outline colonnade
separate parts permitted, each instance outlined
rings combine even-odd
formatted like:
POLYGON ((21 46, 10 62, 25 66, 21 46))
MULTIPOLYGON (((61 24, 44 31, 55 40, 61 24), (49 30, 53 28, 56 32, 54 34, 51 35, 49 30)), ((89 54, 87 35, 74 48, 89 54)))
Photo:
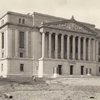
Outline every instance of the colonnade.
POLYGON ((94 38, 88 37, 84 37, 72 35, 66 34, 67 35, 63 34, 51 33, 47 32, 49 33, 42 33, 42 58, 48 58, 63 59, 79 60, 86 60, 91 61, 89 60, 95 61, 96 59, 96 40, 94 38))

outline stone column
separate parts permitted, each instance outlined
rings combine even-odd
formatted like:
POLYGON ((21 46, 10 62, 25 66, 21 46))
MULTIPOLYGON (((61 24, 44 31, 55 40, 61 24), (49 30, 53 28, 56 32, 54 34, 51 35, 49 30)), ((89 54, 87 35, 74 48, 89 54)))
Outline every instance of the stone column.
POLYGON ((90 72, 91 68, 88 68, 88 74, 86 74, 90 76, 92 74, 90 72))
POLYGON ((83 60, 86 60, 86 38, 84 36, 83 43, 83 60))
POLYGON ((80 37, 78 37, 78 60, 80 60, 80 49, 81 51, 80 44, 80 37))
POLYGON ((7 29, 6 32, 6 57, 12 57, 12 45, 13 41, 12 40, 12 34, 13 34, 11 29, 7 29))
POLYGON ((72 56, 73 60, 75 60, 75 46, 76 48, 75 43, 75 36, 73 36, 73 45, 72 56))
POLYGON ((58 58, 58 34, 55 34, 55 58, 58 58))
POLYGON ((93 41, 93 61, 95 61, 95 52, 96 54, 95 49, 95 38, 93 41))
MULTIPOLYGON (((8 56, 9 55, 9 48, 12 48, 10 47, 9 42, 11 39, 10 40, 8 39, 9 38, 9 35, 8 34, 9 34, 9 30, 8 29, 5 31, 5 37, 4 38, 5 38, 6 43, 5 43, 6 45, 3 46, 5 47, 5 53, 6 55, 5 55, 6 57, 10 57, 8 56), (5 37, 6 37, 6 38, 5 37)), ((11 52, 13 51, 11 50, 11 52)), ((11 34, 10 35, 11 35, 11 34)))
POLYGON ((90 68, 88 68, 88 75, 90 75, 90 68))
POLYGON ((91 48, 90 43, 91 45, 91 39, 89 37, 88 44, 88 60, 90 60, 90 57, 91 53, 90 52, 91 48))
POLYGON ((61 59, 65 58, 64 57, 64 37, 65 36, 61 35, 61 59))
POLYGON ((96 44, 96 60, 98 63, 98 59, 99 51, 99 43, 97 39, 96 44))
POLYGON ((69 46, 70 42, 70 37, 71 36, 67 35, 67 59, 69 59, 70 53, 70 46, 69 48, 70 44, 69 46))
POLYGON ((2 33, 0 33, 0 59, 2 56, 2 33))
POLYGON ((51 33, 49 33, 49 58, 51 58, 51 33))
POLYGON ((54 67, 54 72, 53 76, 54 78, 58 77, 57 68, 58 67, 54 67))
POLYGON ((19 34, 18 30, 15 30, 15 57, 18 57, 19 56, 18 52, 19 46, 19 40, 18 36, 19 38, 19 34))
POLYGON ((5 58, 7 54, 6 50, 7 52, 6 48, 7 50, 6 46, 7 48, 7 42, 8 44, 7 39, 7 34, 8 34, 5 30, 4 32, 4 56, 5 58))
POLYGON ((46 57, 45 56, 45 33, 42 33, 42 58, 46 57))
POLYGON ((54 74, 57 74, 57 67, 54 67, 54 74))

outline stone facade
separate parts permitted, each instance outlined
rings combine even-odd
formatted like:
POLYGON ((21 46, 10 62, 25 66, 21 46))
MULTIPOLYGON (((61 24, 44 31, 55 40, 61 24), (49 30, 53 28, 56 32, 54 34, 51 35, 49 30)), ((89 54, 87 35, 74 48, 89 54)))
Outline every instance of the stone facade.
POLYGON ((32 15, 28 14, 27 15, 13 12, 7 12, 0 20, 0 76, 6 77, 17 76, 29 77, 33 75, 35 75, 39 77, 48 76, 52 76, 55 72, 55 68, 58 75, 85 75, 90 74, 95 76, 100 75, 100 41, 100 30, 95 28, 95 25, 76 21, 73 16, 71 19, 66 19, 52 16, 38 13, 34 12, 32 15), (23 48, 19 46, 23 44, 23 48), (23 36, 22 38, 21 34, 22 32, 23 36))

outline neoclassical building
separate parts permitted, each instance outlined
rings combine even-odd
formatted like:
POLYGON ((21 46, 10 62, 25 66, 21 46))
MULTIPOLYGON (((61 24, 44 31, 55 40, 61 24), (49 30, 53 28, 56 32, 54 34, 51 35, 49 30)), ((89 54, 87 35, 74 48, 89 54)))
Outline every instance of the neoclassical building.
POLYGON ((95 25, 87 23, 76 21, 72 15, 72 19, 66 19, 52 16, 35 12, 32 14, 23 14, 12 12, 8 12, 0 18, 0 76, 6 77, 17 76, 29 77, 33 75, 35 75, 39 77, 51 76, 55 74, 56 73, 60 75, 85 75, 90 74, 94 76, 99 76, 100 74, 100 29, 95 28, 95 25))

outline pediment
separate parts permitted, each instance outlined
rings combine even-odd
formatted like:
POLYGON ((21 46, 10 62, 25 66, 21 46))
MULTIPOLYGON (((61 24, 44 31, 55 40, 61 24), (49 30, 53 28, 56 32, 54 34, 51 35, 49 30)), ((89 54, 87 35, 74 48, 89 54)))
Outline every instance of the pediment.
POLYGON ((55 28, 63 29, 72 31, 79 32, 87 33, 94 34, 93 30, 92 30, 85 26, 79 23, 74 21, 73 22, 67 21, 69 22, 63 22, 59 23, 61 22, 55 23, 47 24, 47 26, 55 28))

